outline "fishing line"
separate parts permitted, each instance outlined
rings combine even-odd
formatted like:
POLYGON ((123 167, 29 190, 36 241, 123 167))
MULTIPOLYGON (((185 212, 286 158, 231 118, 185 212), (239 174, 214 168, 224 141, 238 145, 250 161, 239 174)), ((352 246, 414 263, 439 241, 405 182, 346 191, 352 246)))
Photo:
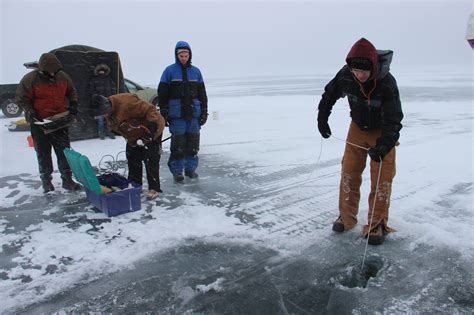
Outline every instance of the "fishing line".
MULTIPOLYGON (((119 158, 120 154, 124 153, 125 155, 126 151, 121 151, 117 153, 115 157, 113 155, 109 154, 103 155, 100 160, 98 164, 98 168, 101 173, 109 173, 118 172, 120 168, 124 168, 122 174, 124 177, 127 171, 128 165, 125 161, 126 161, 126 157, 125 156, 125 160, 119 160, 119 158), (104 166, 101 165, 104 158, 105 158, 110 156, 111 160, 112 161, 106 161, 104 162, 104 166)), ((162 143, 172 138, 170 136, 160 141, 162 143)), ((160 156, 162 153, 161 144, 160 146, 160 156)), ((135 129, 141 127, 136 127, 132 126, 135 129)), ((131 126, 130 124, 128 125, 131 126)))
POLYGON ((330 136, 336 139, 351 145, 365 150, 367 151, 370 149, 350 142, 349 141, 338 138, 332 135, 330 136))
MULTIPOLYGON (((376 201, 377 199, 379 184, 381 174, 382 166, 382 160, 379 155, 380 162, 379 163, 379 169, 376 184, 375 194, 373 203, 372 208, 371 216, 369 222, 369 226, 367 236, 362 262, 361 268, 361 272, 362 272, 364 264, 366 257, 368 247, 369 235, 372 229, 372 224, 376 201)), ((333 138, 346 143, 355 147, 368 151, 371 148, 367 148, 350 142, 331 135, 333 138)))
POLYGON ((310 173, 306 181, 309 181, 311 178, 314 172, 317 168, 319 166, 319 162, 322 155, 323 143, 323 138, 321 135, 320 147, 320 151, 317 160, 313 169, 310 173))
POLYGON ((371 216, 369 222, 369 226, 366 243, 361 267, 361 273, 363 270, 363 268, 366 256, 368 246, 369 236, 371 229, 374 211, 375 211, 375 205, 377 198, 379 183, 380 178, 381 174, 382 166, 382 160, 380 160, 379 164, 379 170, 377 180, 375 193, 371 216))
POLYGON ((123 168, 122 176, 123 175, 124 176, 126 172, 126 162, 124 166, 123 161, 119 161, 119 156, 121 153, 125 153, 125 151, 119 151, 115 157, 113 155, 109 154, 103 155, 100 160, 98 166, 100 173, 111 173, 118 172, 120 168, 124 167, 123 168), (104 158, 107 158, 105 157, 110 157, 112 161, 108 161, 104 162, 105 166, 103 168, 101 165, 104 158))
POLYGON ((115 159, 111 154, 107 154, 102 156, 98 164, 98 168, 101 173, 107 173, 116 171, 119 168, 116 166, 115 159), (102 161, 107 157, 110 157, 112 160, 112 162, 104 162, 104 164, 107 164, 103 167, 100 165, 102 165, 102 161))

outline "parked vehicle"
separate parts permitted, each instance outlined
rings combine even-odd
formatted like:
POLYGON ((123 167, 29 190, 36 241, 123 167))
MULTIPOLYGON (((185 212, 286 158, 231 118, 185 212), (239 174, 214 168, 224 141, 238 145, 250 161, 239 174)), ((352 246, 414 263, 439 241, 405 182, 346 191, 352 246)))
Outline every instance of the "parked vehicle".
MULTIPOLYGON (((131 80, 124 78, 122 72, 118 53, 114 52, 107 52, 93 47, 82 45, 69 45, 50 51, 56 55, 63 65, 63 69, 67 72, 72 79, 77 90, 79 103, 77 120, 70 128, 70 137, 72 141, 97 137, 97 123, 91 111, 90 105, 90 98, 89 83, 95 66, 101 63, 109 64, 112 76, 117 79, 117 90, 119 93, 126 92, 136 93, 140 98, 157 106, 158 101, 157 90, 149 87, 145 87, 131 80)), ((3 112, 6 117, 16 117, 21 115, 23 110, 14 103, 17 84, 0 85, 0 102, 3 112)), ((27 69, 34 69, 38 67, 38 61, 23 63, 27 69)), ((26 129, 15 122, 8 129, 12 131, 18 131, 26 129)))
POLYGON ((1 109, 4 115, 9 118, 21 116, 23 110, 15 103, 15 99, 16 89, 19 84, 5 84, 0 86, 0 103, 1 109))
POLYGON ((130 91, 128 92, 137 94, 137 96, 144 100, 156 105, 158 104, 158 99, 157 90, 156 88, 144 87, 126 78, 124 78, 125 86, 130 91))
MULTIPOLYGON (((155 105, 157 105, 158 101, 157 88, 145 87, 127 78, 124 78, 125 87, 130 93, 134 93, 142 99, 155 105)), ((24 66, 29 69, 33 69, 38 67, 38 61, 33 61, 35 62, 30 62, 24 63, 24 66)), ((87 46, 80 46, 83 47, 89 47, 87 46)), ((93 47, 88 49, 94 49, 93 47)), ((101 51, 100 49, 96 51, 101 51)))
MULTIPOLYGON (((15 95, 18 84, 5 84, 0 86, 0 99, 1 109, 5 117, 12 118, 21 116, 23 114, 23 110, 15 103, 15 95)), ((157 90, 149 87, 145 87, 131 80, 124 78, 125 86, 131 93, 135 93, 142 99, 156 105, 158 104, 158 99, 157 90)), ((11 122, 8 128, 11 131, 29 131, 29 125, 23 122, 22 120, 11 122)), ((31 62, 24 65, 30 69, 37 67, 37 62, 31 62)))
MULTIPOLYGON (((0 104, 2 112, 5 116, 9 118, 18 117, 22 115, 23 111, 15 102, 15 98, 16 90, 18 84, 5 84, 0 86, 0 104)), ((129 79, 124 78, 125 85, 129 92, 135 93, 142 99, 156 105, 158 104, 158 99, 157 90, 153 88, 143 86, 129 79)), ((37 66, 37 62, 26 63, 29 65, 28 68, 34 68, 33 64, 37 66)))

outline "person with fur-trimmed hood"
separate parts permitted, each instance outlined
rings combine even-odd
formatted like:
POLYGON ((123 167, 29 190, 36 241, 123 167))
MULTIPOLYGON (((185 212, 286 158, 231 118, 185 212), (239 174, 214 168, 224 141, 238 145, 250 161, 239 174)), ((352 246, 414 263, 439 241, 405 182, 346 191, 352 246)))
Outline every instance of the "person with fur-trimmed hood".
POLYGON ((183 174, 190 178, 198 178, 196 171, 198 164, 198 155, 200 139, 200 129, 206 123, 208 115, 208 101, 205 87, 202 75, 199 69, 191 64, 192 56, 192 52, 189 43, 180 40, 176 45, 174 51, 175 59, 175 63, 167 67, 162 74, 158 88, 158 92, 160 112, 166 120, 171 134, 172 135, 170 148, 171 152, 168 163, 169 168, 176 182, 183 182, 184 178, 183 174))
POLYGON ((393 53, 392 51, 378 51, 366 38, 362 38, 353 45, 346 58, 346 64, 326 86, 318 107, 318 128, 323 138, 330 138, 331 132, 328 121, 333 106, 339 98, 347 96, 350 107, 351 122, 349 128, 342 164, 339 199, 339 217, 334 223, 332 229, 336 232, 343 232, 349 230, 355 226, 357 222, 362 174, 366 164, 367 154, 370 158, 371 190, 369 195, 368 216, 368 223, 363 230, 363 235, 368 238, 369 244, 376 245, 383 243, 386 233, 394 231, 388 225, 390 198, 393 179, 395 175, 395 147, 398 143, 403 115, 396 79, 390 74, 389 69, 393 53), (379 167, 381 162, 382 166, 379 176, 379 167))
MULTIPOLYGON (((109 65, 102 63, 94 67, 93 75, 89 81, 89 91, 91 96, 95 94, 101 95, 107 97, 118 93, 118 87, 117 83, 113 80, 110 74, 111 71, 109 65)), ((98 115, 100 116, 94 116, 94 119, 97 120, 98 133, 101 140, 104 140, 106 136, 112 139, 115 139, 115 135, 108 129, 104 116, 98 115)))
POLYGON ((67 126, 51 132, 47 132, 40 126, 45 118, 67 112, 73 116, 77 116, 78 98, 77 93, 71 78, 62 69, 62 65, 55 55, 51 53, 43 53, 39 60, 39 67, 24 76, 17 88, 16 95, 16 102, 25 112, 25 116, 30 125, 31 134, 36 152, 41 180, 44 193, 55 190, 52 181, 53 166, 51 152, 51 147, 53 147, 56 154, 58 167, 61 174, 62 182, 62 187, 68 190, 79 190, 81 186, 72 179, 72 172, 65 156, 63 150, 70 147, 70 140, 67 126))
POLYGON ((161 143, 162 135, 165 125, 165 121, 154 105, 147 102, 139 98, 136 94, 128 93, 121 93, 106 97, 95 94, 91 97, 91 102, 95 109, 95 115, 104 115, 110 130, 121 135, 127 140, 126 149, 126 154, 128 165, 128 179, 142 186, 143 163, 145 166, 148 185, 147 199, 151 200, 155 199, 158 195, 162 191, 160 187, 159 164, 161 156, 161 143))

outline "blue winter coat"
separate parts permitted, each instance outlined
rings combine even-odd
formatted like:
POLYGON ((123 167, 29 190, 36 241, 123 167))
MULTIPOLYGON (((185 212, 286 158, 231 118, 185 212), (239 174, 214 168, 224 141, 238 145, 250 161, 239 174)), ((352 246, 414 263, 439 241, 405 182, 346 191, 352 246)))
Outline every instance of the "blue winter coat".
POLYGON ((201 72, 197 67, 191 65, 192 52, 189 44, 183 41, 176 43, 175 52, 175 63, 168 66, 164 71, 161 77, 158 89, 160 112, 168 120, 177 118, 190 119, 199 117, 204 114, 207 115, 207 96, 203 79, 201 72), (176 51, 181 48, 189 49, 190 57, 188 63, 183 65, 179 62, 176 51))

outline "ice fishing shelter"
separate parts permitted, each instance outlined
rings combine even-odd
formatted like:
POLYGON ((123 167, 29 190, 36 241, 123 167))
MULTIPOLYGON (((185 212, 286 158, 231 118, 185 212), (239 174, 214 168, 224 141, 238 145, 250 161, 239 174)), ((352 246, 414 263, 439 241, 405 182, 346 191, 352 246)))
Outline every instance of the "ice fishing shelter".
POLYGON ((70 136, 71 140, 78 140, 94 138, 98 136, 97 122, 94 118, 94 111, 90 103, 92 92, 89 84, 94 76, 94 70, 97 65, 102 64, 107 65, 110 69, 109 75, 117 86, 115 90, 119 93, 127 92, 121 67, 119 55, 117 52, 109 52, 96 48, 84 45, 70 45, 51 50, 61 62, 64 70, 72 79, 78 94, 78 111, 77 120, 69 129, 70 136))

